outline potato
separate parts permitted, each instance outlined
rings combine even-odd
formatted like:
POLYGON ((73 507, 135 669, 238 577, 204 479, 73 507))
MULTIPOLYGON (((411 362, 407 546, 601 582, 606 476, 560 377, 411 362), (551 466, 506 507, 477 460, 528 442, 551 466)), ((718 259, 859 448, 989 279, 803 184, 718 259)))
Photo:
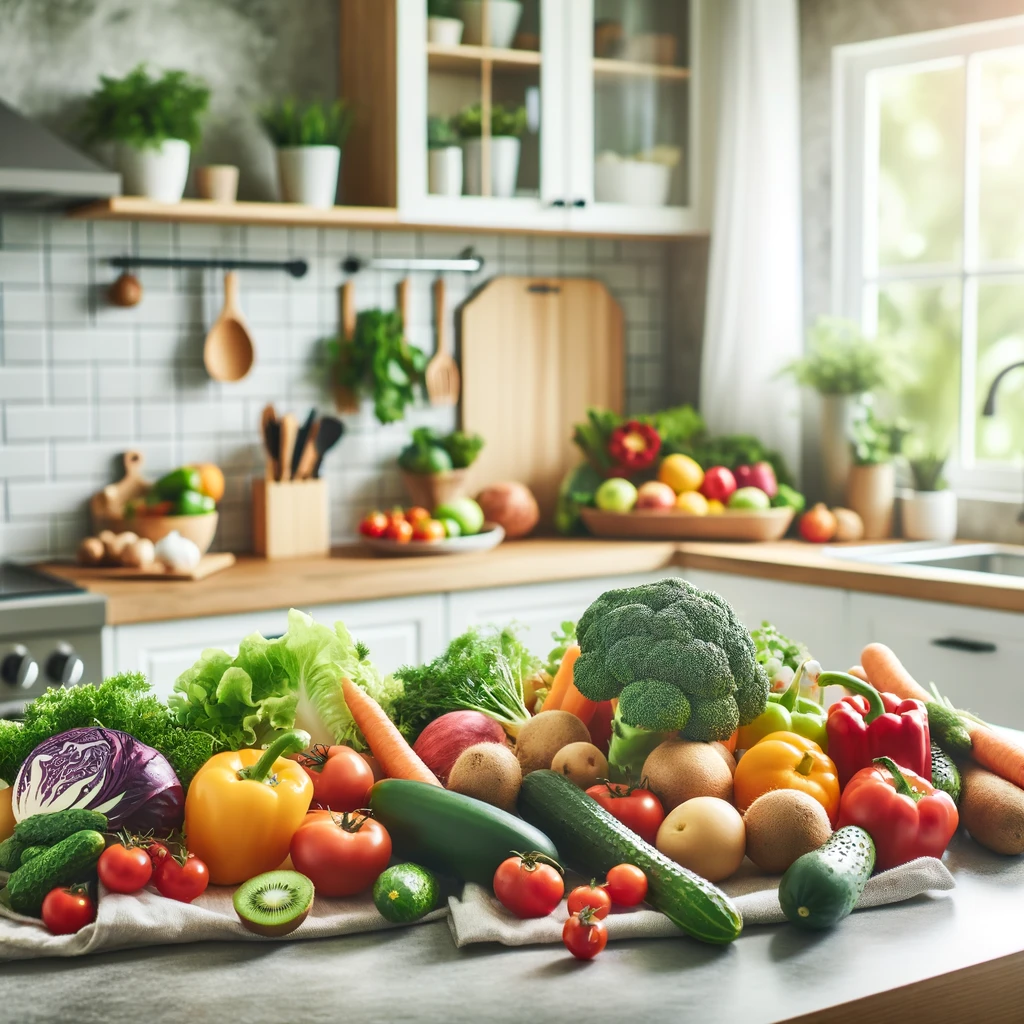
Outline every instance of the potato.
POLYGON ((557 752, 551 763, 551 769, 563 775, 580 788, 585 790, 599 781, 608 778, 608 761, 599 748, 588 742, 575 742, 567 745, 557 752))
POLYGON ((962 768, 962 792, 959 810, 961 823, 976 842, 995 853, 1006 855, 1019 855, 1024 853, 1024 790, 994 774, 972 764, 962 768))
POLYGON ((105 555, 105 547, 103 541, 96 537, 86 537, 81 542, 78 548, 77 555, 77 561, 83 565, 95 565, 101 563, 105 555))
POLYGON ((731 802, 733 790, 732 772, 724 757, 728 752, 718 744, 672 739, 664 742, 654 749, 645 761, 640 778, 648 779, 648 786, 659 798, 667 811, 695 797, 711 796, 731 802))
POLYGON ((139 540, 138 535, 130 531, 125 531, 113 537, 113 539, 105 541, 106 554, 110 558, 117 562, 120 562, 124 552, 132 545, 139 540))
POLYGON ((524 775, 536 770, 549 768, 555 755, 565 746, 572 743, 590 741, 589 731, 580 719, 568 712, 555 710, 540 713, 529 720, 521 728, 516 739, 516 752, 524 775))
POLYGON ((144 538, 138 538, 121 552, 121 564, 128 567, 147 568, 152 565, 155 560, 155 546, 152 540, 144 538))
POLYGON ((745 825, 739 813, 729 802, 715 797, 704 796, 691 799, 673 809, 666 817, 659 828, 655 845, 666 856, 711 882, 717 882, 729 877, 737 871, 744 858, 745 848, 745 825))
POLYGON ((780 789, 768 791, 753 801, 744 816, 747 840, 747 854, 753 863, 763 871, 770 874, 781 874, 799 857, 820 847, 832 835, 832 828, 827 814, 822 805, 808 794, 795 790, 780 789))
POLYGON ((514 811, 522 780, 522 770, 514 753, 506 746, 491 742, 485 742, 466 748, 456 760, 448 776, 448 789, 481 800, 508 811, 514 811))

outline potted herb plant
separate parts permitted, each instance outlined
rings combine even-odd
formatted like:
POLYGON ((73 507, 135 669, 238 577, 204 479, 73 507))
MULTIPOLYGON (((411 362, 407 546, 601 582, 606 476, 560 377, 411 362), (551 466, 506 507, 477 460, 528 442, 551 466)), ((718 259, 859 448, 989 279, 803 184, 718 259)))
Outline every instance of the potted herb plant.
POLYGON ((427 9, 427 34, 428 42, 443 46, 457 46, 461 42, 464 28, 462 20, 457 15, 457 0, 428 0, 427 9))
POLYGON ((276 148, 280 191, 282 200, 320 208, 330 208, 335 202, 342 151, 352 127, 354 113, 343 99, 329 104, 315 101, 303 104, 289 98, 261 111, 259 116, 263 129, 276 148))
POLYGON ((858 408, 852 424, 852 462, 846 486, 846 505, 860 516, 864 525, 864 540, 889 538, 892 533, 895 498, 895 457, 900 453, 907 431, 901 422, 884 422, 876 414, 872 403, 866 400, 858 408))
POLYGON ((152 77, 141 63, 122 78, 101 76, 99 88, 86 101, 83 127, 88 142, 112 144, 114 162, 122 177, 124 193, 167 203, 179 202, 186 186, 191 149, 200 138, 200 121, 209 103, 210 91, 204 82, 180 70, 168 70, 158 77, 152 77))
POLYGON ((411 443, 399 454, 398 461, 404 485, 414 505, 433 509, 449 501, 465 496, 467 471, 483 449, 484 439, 478 435, 456 431, 446 435, 440 435, 429 427, 413 429, 411 443))
POLYGON ((928 453, 907 460, 913 482, 913 488, 900 493, 901 524, 903 537, 911 540, 950 541, 957 537, 957 495, 947 487, 943 473, 948 456, 944 454, 928 453))
MULTIPOLYGON (((520 137, 526 129, 527 117, 525 106, 510 110, 499 104, 492 106, 491 117, 490 156, 491 196, 499 198, 509 198, 514 195, 518 173, 521 146, 520 137)), ((481 104, 475 104, 462 110, 455 118, 455 127, 462 141, 467 195, 482 195, 482 134, 483 120, 481 104)))
POLYGON ((466 42, 470 44, 506 48, 512 46, 522 14, 523 6, 520 0, 461 0, 459 8, 465 27, 466 42), (484 39, 484 8, 485 2, 488 8, 486 13, 488 38, 484 39))
POLYGON ((459 145, 458 134, 449 120, 432 115, 428 120, 428 180, 430 193, 452 197, 461 196, 463 187, 463 152, 459 145))

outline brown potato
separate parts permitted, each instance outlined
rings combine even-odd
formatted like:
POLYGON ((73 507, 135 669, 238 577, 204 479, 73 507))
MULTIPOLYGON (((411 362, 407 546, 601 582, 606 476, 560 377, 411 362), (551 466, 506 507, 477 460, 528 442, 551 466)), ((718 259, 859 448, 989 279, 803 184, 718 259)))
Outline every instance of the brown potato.
POLYGON ((585 790, 599 781, 608 778, 608 761, 599 748, 589 742, 573 742, 560 749, 551 762, 551 769, 563 775, 580 788, 585 790))
POLYGON ((554 710, 539 713, 522 726, 516 738, 516 752, 524 775, 536 770, 549 768, 554 757, 563 747, 571 743, 590 741, 589 730, 579 718, 569 712, 554 710))

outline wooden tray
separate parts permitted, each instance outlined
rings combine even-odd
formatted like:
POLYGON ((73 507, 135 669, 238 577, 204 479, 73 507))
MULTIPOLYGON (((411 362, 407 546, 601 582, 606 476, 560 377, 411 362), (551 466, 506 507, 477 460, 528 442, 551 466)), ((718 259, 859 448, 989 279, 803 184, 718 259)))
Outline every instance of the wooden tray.
POLYGON ((400 543, 392 540, 362 537, 363 544, 376 554, 401 557, 442 556, 485 551, 491 550, 499 545, 505 537, 505 531, 499 524, 486 524, 478 534, 439 541, 427 542, 414 540, 407 543, 400 543))
POLYGON ((232 566, 236 560, 235 555, 231 553, 205 554, 194 569, 186 571, 173 571, 158 563, 144 569, 119 566, 76 566, 76 575, 89 576, 106 579, 171 580, 200 580, 232 566))
POLYGON ((764 511, 727 510, 721 514, 700 516, 688 513, 656 510, 636 510, 626 513, 608 512, 592 508, 582 508, 581 514, 584 524, 594 536, 612 538, 718 540, 759 542, 779 540, 785 535, 794 517, 794 509, 776 508, 764 511))

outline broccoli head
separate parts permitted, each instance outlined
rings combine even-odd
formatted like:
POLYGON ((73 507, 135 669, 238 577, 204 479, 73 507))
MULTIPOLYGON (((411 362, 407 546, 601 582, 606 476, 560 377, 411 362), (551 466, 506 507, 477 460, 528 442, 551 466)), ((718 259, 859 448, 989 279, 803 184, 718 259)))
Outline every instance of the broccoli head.
POLYGON ((628 726, 661 732, 680 731, 688 740, 709 741, 728 738, 738 725, 748 724, 765 709, 769 686, 767 674, 757 660, 753 640, 724 598, 677 578, 667 578, 655 583, 605 592, 587 610, 576 625, 581 654, 574 666, 574 684, 583 695, 596 702, 619 697, 618 716, 628 726))

